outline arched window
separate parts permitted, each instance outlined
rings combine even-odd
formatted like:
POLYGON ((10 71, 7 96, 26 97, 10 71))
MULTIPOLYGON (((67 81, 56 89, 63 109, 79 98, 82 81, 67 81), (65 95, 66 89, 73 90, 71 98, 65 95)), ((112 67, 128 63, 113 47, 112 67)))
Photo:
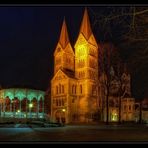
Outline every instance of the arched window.
POLYGON ((129 105, 129 111, 131 111, 131 105, 129 105))
POLYGON ((75 84, 75 95, 76 93, 77 86, 75 84))
POLYGON ((82 95, 82 85, 80 85, 80 92, 82 95))
POLYGON ((74 85, 72 85, 72 95, 74 92, 74 85))
POLYGON ((62 106, 64 106, 64 99, 62 99, 62 106))
POLYGON ((59 106, 63 105, 62 104, 61 99, 59 99, 59 106))
POLYGON ((58 99, 56 99, 56 106, 58 106, 58 99))
POLYGON ((59 94, 61 94, 61 84, 59 84, 59 94))
POLYGON ((62 85, 62 93, 64 93, 64 85, 62 85))
POLYGON ((56 86, 56 94, 58 94, 58 86, 56 86))

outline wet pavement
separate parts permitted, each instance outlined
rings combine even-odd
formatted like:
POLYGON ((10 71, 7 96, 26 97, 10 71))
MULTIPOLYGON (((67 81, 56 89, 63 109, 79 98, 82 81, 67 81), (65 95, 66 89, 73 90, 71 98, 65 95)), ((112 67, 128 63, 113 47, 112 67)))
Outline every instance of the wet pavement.
POLYGON ((0 142, 56 142, 54 143, 63 142, 90 142, 88 143, 95 142, 148 142, 148 126, 146 125, 67 125, 63 127, 32 127, 32 128, 24 126, 20 124, 13 127, 5 128, 0 128, 0 142))

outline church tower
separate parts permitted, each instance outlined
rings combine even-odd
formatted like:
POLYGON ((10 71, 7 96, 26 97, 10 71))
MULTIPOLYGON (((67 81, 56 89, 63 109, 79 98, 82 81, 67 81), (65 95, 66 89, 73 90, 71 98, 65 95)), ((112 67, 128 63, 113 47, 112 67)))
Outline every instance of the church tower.
POLYGON ((94 80, 98 79, 98 46, 96 42, 95 38, 92 32, 89 18, 88 13, 86 7, 85 10, 83 18, 81 25, 80 31, 78 37, 78 38, 75 45, 75 74, 76 78, 81 79, 89 79, 94 80))
POLYGON ((79 81, 80 93, 80 100, 79 105, 80 111, 79 111, 82 116, 81 120, 84 120, 85 123, 86 116, 90 116, 94 113, 96 112, 98 105, 97 106, 98 98, 98 46, 92 31, 88 14, 86 7, 84 13, 84 14, 81 25, 79 34, 77 40, 75 44, 75 76, 79 81))
POLYGON ((64 70, 74 71, 74 53, 72 48, 70 42, 67 29, 65 18, 64 17, 63 25, 62 25, 60 37, 54 53, 54 75, 59 69, 64 70))

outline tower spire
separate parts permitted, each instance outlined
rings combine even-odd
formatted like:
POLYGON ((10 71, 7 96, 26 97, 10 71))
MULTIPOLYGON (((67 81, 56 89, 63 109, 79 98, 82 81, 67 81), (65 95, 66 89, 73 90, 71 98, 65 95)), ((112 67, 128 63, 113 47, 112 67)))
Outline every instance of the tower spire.
POLYGON ((88 40, 90 36, 92 33, 90 22, 88 14, 87 8, 85 8, 83 18, 81 25, 80 32, 81 33, 84 35, 87 40, 88 40))
POLYGON ((61 30, 61 32, 59 40, 59 42, 64 49, 69 42, 69 38, 68 34, 67 27, 65 19, 65 16, 64 18, 61 30))

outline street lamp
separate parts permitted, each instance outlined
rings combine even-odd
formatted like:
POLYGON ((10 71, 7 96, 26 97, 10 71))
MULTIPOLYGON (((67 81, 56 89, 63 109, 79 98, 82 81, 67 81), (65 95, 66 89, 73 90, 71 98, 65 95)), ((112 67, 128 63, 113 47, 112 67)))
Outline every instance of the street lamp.
POLYGON ((33 104, 31 103, 30 102, 29 107, 30 119, 31 117, 31 110, 33 106, 33 104))
POLYGON ((29 108, 32 108, 33 106, 33 104, 31 102, 29 105, 29 108))
POLYGON ((62 109, 62 112, 65 112, 66 110, 67 109, 62 109))
POLYGON ((15 100, 12 100, 11 103, 12 103, 11 108, 11 110, 13 113, 13 117, 15 117, 15 100), (13 106, 13 111, 12 110, 12 104, 13 106))
POLYGON ((20 115, 20 109, 19 111, 18 109, 16 113, 19 118, 20 115))
POLYGON ((63 114, 60 120, 61 120, 61 123, 64 124, 65 122, 65 115, 66 109, 64 107, 62 110, 63 114))

